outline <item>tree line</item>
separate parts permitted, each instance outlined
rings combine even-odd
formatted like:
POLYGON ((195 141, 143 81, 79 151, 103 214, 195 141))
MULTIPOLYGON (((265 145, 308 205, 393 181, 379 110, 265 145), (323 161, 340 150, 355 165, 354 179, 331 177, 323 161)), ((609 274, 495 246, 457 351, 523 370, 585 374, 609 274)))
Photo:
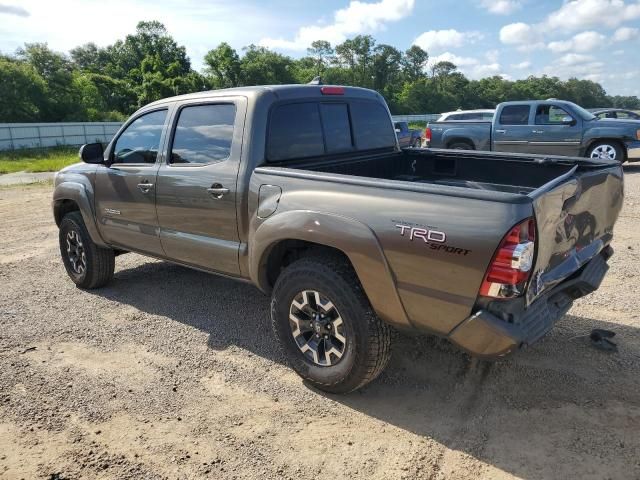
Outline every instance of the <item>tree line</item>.
POLYGON ((511 81, 498 76, 475 80, 466 78, 452 62, 441 62, 430 65, 428 52, 415 45, 404 51, 387 44, 378 44, 372 36, 360 35, 334 46, 323 40, 314 41, 304 57, 296 59, 256 45, 248 45, 239 53, 224 41, 204 56, 204 69, 200 72, 194 70, 183 46, 178 44, 159 21, 144 21, 137 24, 136 32, 102 49, 91 42, 73 49, 67 54, 53 51, 44 43, 27 43, 12 55, 0 54, 0 122, 120 121, 145 104, 164 97, 205 90, 250 85, 305 83, 320 75, 325 83, 358 86, 375 89, 384 96, 394 114, 434 113, 458 109, 491 108, 502 101, 532 99, 559 98, 573 101, 585 107, 607 107, 640 108, 640 100, 634 96, 611 96, 596 82, 574 78, 564 81, 556 77, 543 76, 511 81))

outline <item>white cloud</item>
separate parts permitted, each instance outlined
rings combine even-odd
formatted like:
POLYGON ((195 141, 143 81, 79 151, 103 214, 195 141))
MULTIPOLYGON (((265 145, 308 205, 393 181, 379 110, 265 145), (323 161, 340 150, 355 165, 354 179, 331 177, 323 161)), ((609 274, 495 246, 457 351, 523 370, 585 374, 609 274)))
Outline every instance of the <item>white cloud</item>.
POLYGON ((640 3, 634 1, 627 3, 623 0, 571 0, 564 3, 561 8, 551 13, 546 19, 545 24, 548 29, 577 30, 592 26, 596 26, 614 28, 626 21, 635 19, 640 17, 640 3))
POLYGON ((400 20, 410 15, 414 9, 415 0, 381 0, 375 3, 367 3, 356 0, 352 0, 347 7, 336 11, 332 23, 328 25, 313 25, 301 27, 296 34, 294 40, 286 40, 282 38, 263 38, 258 44, 268 47, 292 50, 305 50, 314 40, 326 40, 334 44, 342 43, 348 36, 377 31, 383 29, 386 23, 400 20))
POLYGON ((514 23, 502 27, 499 34, 501 42, 508 45, 519 45, 538 42, 540 36, 539 34, 533 26, 522 22, 514 23))
POLYGON ((621 27, 616 30, 612 38, 613 42, 622 42, 631 40, 637 37, 640 32, 638 28, 625 27, 621 27))
POLYGON ((476 65, 479 63, 478 59, 471 57, 465 57, 459 56, 450 52, 446 52, 437 56, 431 57, 429 61, 430 65, 445 61, 450 62, 454 64, 459 67, 462 67, 476 65))
POLYGON ((435 52, 439 52, 448 49, 461 47, 466 44, 475 42, 483 37, 479 32, 460 32, 454 29, 447 30, 437 30, 427 31, 418 36, 413 43, 419 46, 430 53, 435 52))
POLYGON ((529 61, 524 61, 516 64, 512 64, 511 67, 515 69, 523 70, 530 69, 532 65, 533 64, 529 61))
POLYGON ((571 51, 580 52, 588 52, 598 48, 604 45, 606 38, 606 36, 594 31, 587 31, 576 35, 572 38, 564 41, 556 41, 548 43, 548 48, 555 53, 559 53, 571 51))
POLYGON ((545 68, 542 73, 552 76, 556 76, 565 79, 573 77, 597 81, 596 78, 603 79, 605 72, 605 63, 597 60, 594 56, 574 53, 568 53, 558 58, 545 68))
MULTIPOLYGON (((461 72, 471 79, 478 79, 490 76, 501 75, 502 68, 500 64, 496 61, 484 61, 475 57, 463 57, 450 52, 447 52, 430 58, 429 65, 427 66, 431 67, 439 62, 446 61, 455 64, 461 72)), ((487 60, 492 56, 490 51, 487 55, 487 60)))
POLYGON ((486 52, 485 56, 490 63, 494 63, 498 62, 498 61, 500 54, 499 50, 494 49, 486 52))
POLYGON ((582 64, 593 61, 594 57, 590 55, 586 55, 573 53, 569 53, 557 59, 555 63, 562 66, 573 66, 582 64))
POLYGON ((481 0, 479 4, 489 12, 493 14, 502 15, 508 15, 512 13, 521 8, 521 2, 518 0, 481 0))
POLYGON ((28 11, 20 6, 8 5, 4 5, 0 4, 0 14, 14 15, 21 17, 27 17, 30 15, 28 11))

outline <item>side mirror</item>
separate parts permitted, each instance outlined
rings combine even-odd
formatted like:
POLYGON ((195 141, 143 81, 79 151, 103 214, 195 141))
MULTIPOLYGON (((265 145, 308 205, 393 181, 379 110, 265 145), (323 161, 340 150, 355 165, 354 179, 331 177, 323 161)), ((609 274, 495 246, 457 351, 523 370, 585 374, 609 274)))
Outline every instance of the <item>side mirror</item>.
POLYGON ((79 155, 82 161, 89 164, 104 164, 104 151, 103 147, 101 143, 93 143, 89 144, 85 144, 80 148, 79 155))
POLYGON ((396 133, 401 133, 401 129, 397 128, 395 130, 396 133))
POLYGON ((569 116, 565 116, 564 118, 563 116, 562 123, 565 125, 572 126, 576 125, 577 122, 576 121, 573 117, 569 116))

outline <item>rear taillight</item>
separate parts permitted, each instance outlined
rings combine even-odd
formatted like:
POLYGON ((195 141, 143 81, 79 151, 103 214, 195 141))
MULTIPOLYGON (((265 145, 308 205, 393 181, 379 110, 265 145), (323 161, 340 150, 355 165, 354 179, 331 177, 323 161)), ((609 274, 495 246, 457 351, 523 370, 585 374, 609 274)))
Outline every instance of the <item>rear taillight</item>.
POLYGON ((512 228, 503 239, 488 268, 480 290, 480 296, 498 298, 509 298, 521 295, 528 280, 533 266, 535 243, 535 220, 530 218, 512 228))
POLYGON ((427 127, 425 130, 425 138, 426 142, 431 142, 432 137, 432 133, 431 128, 427 127))
POLYGON ((325 95, 344 95, 344 89, 343 87, 335 86, 325 86, 320 89, 322 94, 325 95))

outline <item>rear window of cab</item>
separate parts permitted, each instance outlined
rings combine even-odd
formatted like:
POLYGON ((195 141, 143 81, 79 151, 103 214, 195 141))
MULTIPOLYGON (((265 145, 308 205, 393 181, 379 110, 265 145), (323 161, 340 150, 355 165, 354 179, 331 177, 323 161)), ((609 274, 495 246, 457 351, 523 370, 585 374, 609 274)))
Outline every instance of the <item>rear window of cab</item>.
POLYGON ((347 102, 322 102, 314 101, 282 104, 274 106, 271 111, 269 121, 267 147, 267 161, 276 162, 356 151, 392 147, 396 144, 395 133, 387 111, 379 102, 366 100, 351 100, 347 102))

